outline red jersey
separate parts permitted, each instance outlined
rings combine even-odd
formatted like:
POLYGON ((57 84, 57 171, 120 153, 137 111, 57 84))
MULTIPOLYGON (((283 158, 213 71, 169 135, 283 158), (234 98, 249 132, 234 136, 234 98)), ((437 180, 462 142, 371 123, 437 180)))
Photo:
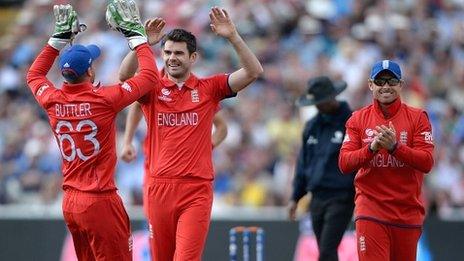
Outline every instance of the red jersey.
POLYGON ((228 85, 228 74, 216 75, 205 78, 198 78, 192 74, 180 88, 165 75, 156 86, 155 90, 146 95, 139 100, 148 125, 147 135, 150 176, 155 177, 171 178, 190 177, 213 180, 212 148, 211 133, 213 117, 217 110, 219 102, 223 99, 235 95, 228 85))
POLYGON ((137 55, 141 70, 138 75, 121 84, 96 88, 89 82, 74 84, 63 83, 62 89, 58 89, 45 77, 59 53, 57 50, 47 45, 42 51, 32 65, 27 76, 27 82, 38 103, 45 109, 48 115, 50 125, 55 136, 62 155, 63 189, 72 188, 82 191, 93 192, 116 190, 113 176, 116 163, 115 138, 116 129, 115 120, 117 113, 125 107, 138 99, 153 88, 152 82, 159 78, 152 51, 146 43, 136 48, 137 55))
POLYGON ((355 199, 356 206, 355 211, 356 219, 371 219, 391 224, 410 226, 421 226, 424 220, 425 212, 421 198, 421 190, 424 174, 429 172, 433 165, 433 143, 431 125, 425 111, 411 107, 405 104, 398 98, 388 109, 389 118, 384 116, 377 101, 373 104, 356 111, 346 123, 346 134, 339 157, 339 167, 343 173, 349 173, 358 170, 355 179, 356 194, 355 199), (373 140, 375 127, 381 125, 389 126, 391 120, 396 131, 397 147, 391 155, 387 150, 382 149, 376 153, 369 151, 369 145, 373 140))

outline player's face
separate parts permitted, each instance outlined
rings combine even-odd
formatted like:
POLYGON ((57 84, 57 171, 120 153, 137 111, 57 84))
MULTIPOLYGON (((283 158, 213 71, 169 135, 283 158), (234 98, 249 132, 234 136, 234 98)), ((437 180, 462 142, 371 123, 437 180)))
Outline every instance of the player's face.
POLYGON ((377 76, 374 80, 370 79, 369 82, 369 87, 373 94, 374 99, 376 99, 382 104, 389 104, 396 100, 399 96, 401 91, 402 85, 402 81, 398 79, 391 73, 387 71, 383 71, 377 75, 377 76))
POLYGON ((170 76, 177 79, 185 80, 188 76, 192 65, 196 59, 196 52, 189 54, 186 43, 182 42, 166 41, 163 50, 163 58, 165 65, 165 69, 170 76))

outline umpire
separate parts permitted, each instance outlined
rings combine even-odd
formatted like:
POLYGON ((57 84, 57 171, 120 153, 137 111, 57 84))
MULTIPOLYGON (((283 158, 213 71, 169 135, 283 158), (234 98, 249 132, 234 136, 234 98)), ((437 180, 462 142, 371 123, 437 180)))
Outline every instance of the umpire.
POLYGON ((302 138, 302 144, 297 163, 292 196, 288 206, 289 218, 294 221, 298 202, 307 192, 311 192, 312 197, 309 209, 311 216, 313 228, 319 248, 319 261, 338 260, 337 248, 352 217, 354 206, 354 188, 353 183, 354 175, 342 175, 338 168, 338 159, 345 132, 345 124, 352 112, 346 102, 336 100, 336 96, 346 88, 347 84, 343 82, 334 82, 326 76, 309 79, 307 93, 297 100, 297 106, 315 105, 318 111, 315 117, 306 122, 302 138))

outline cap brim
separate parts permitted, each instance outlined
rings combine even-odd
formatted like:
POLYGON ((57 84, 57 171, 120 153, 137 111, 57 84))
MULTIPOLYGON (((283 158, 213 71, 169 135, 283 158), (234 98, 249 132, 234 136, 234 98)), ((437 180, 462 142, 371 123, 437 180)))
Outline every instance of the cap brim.
POLYGON ((87 45, 86 47, 89 51, 91 55, 92 59, 93 60, 97 59, 100 56, 101 52, 100 48, 96 45, 92 44, 91 45, 87 45))
POLYGON ((335 97, 346 89, 347 85, 347 83, 343 81, 337 81, 339 82, 334 82, 334 84, 335 92, 331 95, 319 100, 312 98, 308 98, 308 96, 307 95, 303 95, 299 97, 296 101, 296 105, 300 107, 305 106, 309 106, 318 104, 326 101, 330 99, 335 97))

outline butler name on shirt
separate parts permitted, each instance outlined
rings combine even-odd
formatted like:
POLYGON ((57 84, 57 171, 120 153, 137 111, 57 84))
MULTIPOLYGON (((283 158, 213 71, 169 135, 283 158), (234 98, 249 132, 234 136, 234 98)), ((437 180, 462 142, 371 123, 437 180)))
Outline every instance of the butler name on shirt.
POLYGON ((157 117, 158 125, 159 126, 194 126, 198 125, 198 121, 199 117, 197 112, 184 112, 180 113, 158 113, 157 117))
POLYGON ((69 103, 71 104, 56 104, 55 107, 55 113, 57 117, 83 117, 92 115, 90 103, 83 103, 75 104, 69 103))

